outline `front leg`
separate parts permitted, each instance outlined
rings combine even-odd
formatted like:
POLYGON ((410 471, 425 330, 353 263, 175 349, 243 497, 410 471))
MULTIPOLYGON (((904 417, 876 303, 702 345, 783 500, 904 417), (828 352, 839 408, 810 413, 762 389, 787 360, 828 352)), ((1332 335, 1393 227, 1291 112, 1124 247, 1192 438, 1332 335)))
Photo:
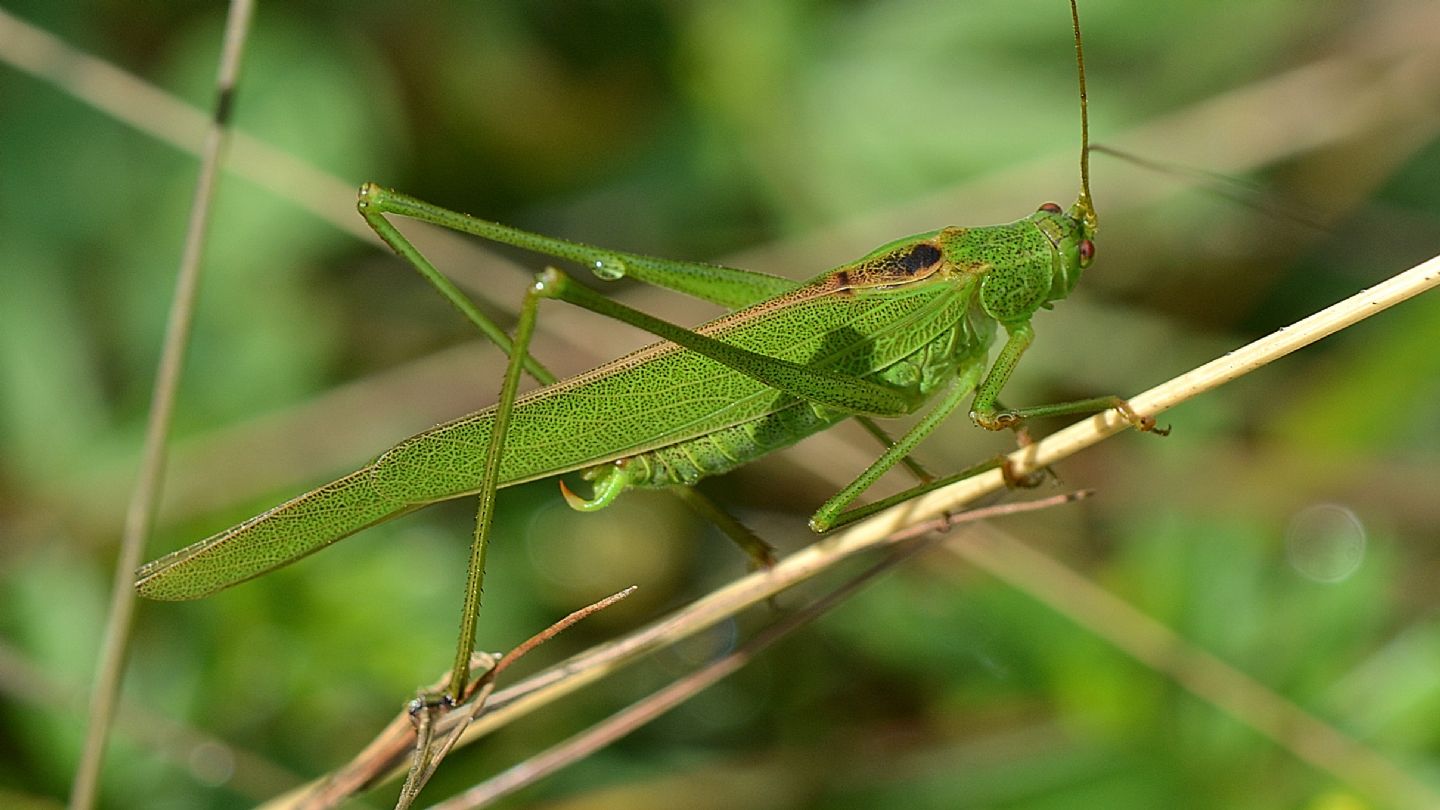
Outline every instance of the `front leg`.
POLYGON ((998 398, 1022 356, 1035 337, 1029 320, 1006 326, 1008 338, 976 394, 970 415, 975 424, 988 430, 1021 429, 1027 419, 1052 416, 1095 413, 1114 408, 1137 430, 1168 436, 1169 428, 1158 428, 1153 417, 1138 415, 1124 398, 1112 395, 1024 408, 1004 408, 999 405, 998 398))

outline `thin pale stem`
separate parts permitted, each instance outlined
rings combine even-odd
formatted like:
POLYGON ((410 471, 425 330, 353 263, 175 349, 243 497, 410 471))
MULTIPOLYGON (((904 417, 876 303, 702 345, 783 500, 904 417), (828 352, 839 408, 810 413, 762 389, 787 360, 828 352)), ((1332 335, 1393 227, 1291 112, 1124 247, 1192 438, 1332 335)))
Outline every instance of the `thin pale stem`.
POLYGON ((228 13, 217 76, 215 108, 206 134, 185 241, 152 396, 141 466, 128 508, 112 588, 111 601, 95 683, 90 702, 89 723, 81 756, 72 785, 69 806, 73 810, 85 810, 95 805, 106 745, 117 702, 134 611, 133 572, 141 562, 160 497, 174 403, 188 345, 200 277, 201 264, 220 160, 229 127, 236 82, 253 11, 252 0, 233 0, 228 13))
MULTIPOLYGON (((593 683, 639 657, 698 633, 861 551, 890 543, 897 534, 912 532, 913 527, 934 521, 1006 486, 999 470, 961 481, 891 509, 816 542, 779 561, 773 568, 753 573, 716 590, 671 615, 614 642, 582 653, 522 683, 494 693, 490 711, 472 724, 462 740, 463 744, 593 683)), ((1135 412, 1151 416, 1257 369, 1301 347, 1440 284, 1439 255, 1327 309, 1130 399, 1135 412)), ((1130 427, 1129 421, 1116 411, 1108 411, 1082 421, 1009 455, 1013 471, 1019 475, 1053 463, 1130 427)), ((297 794, 269 806, 299 806, 297 794)))

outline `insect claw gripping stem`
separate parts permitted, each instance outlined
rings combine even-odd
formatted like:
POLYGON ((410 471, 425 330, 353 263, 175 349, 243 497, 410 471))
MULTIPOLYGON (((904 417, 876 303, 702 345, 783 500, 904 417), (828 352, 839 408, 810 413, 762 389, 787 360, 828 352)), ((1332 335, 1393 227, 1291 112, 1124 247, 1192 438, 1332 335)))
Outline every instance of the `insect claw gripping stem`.
MULTIPOLYGON (((1002 455, 996 459, 1007 489, 1029 489, 1038 487, 1047 478, 1059 483, 1060 477, 1049 465, 1031 471, 1023 476, 1017 474, 1012 459, 1007 455, 1002 455)), ((1011 426, 1018 448, 1023 449, 1031 446, 1034 442, 1026 425, 1022 422, 1011 426)))
POLYGON ((1015 473, 1015 464, 1009 456, 1001 455, 997 460, 999 469, 1007 489, 1031 489, 1039 487, 1047 477, 1055 477, 1054 471, 1047 467, 1033 470, 1023 475, 1015 473))
POLYGON ((1163 428, 1159 428, 1154 417, 1149 415, 1143 416, 1137 414, 1127 400, 1122 399, 1117 401, 1114 407, 1137 430, 1141 432, 1153 433, 1159 436, 1168 436, 1172 430, 1169 425, 1163 428))

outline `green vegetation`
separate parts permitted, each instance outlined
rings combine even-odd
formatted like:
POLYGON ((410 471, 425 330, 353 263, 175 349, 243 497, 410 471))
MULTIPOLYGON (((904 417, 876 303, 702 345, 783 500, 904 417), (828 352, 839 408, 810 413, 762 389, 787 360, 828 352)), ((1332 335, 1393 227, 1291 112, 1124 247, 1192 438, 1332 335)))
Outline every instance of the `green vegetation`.
MULTIPOLYGON (((369 179, 487 219, 635 252, 729 263, 801 279, 908 232, 1009 220, 1072 196, 1078 127, 1064 3, 429 4, 422 15, 392 4, 262 5, 237 104, 238 127, 356 185, 369 179)), ((1095 155, 1091 181, 1102 224, 1097 258, 1071 300, 1036 319, 1037 341, 1006 397, 1020 404, 1138 391, 1431 256, 1440 212, 1440 152, 1418 99, 1434 98, 1440 75, 1415 61, 1404 94, 1379 91, 1433 27, 1407 4, 1121 3, 1083 5, 1094 141, 1255 184, 1201 183, 1095 155), (1331 60, 1289 105, 1200 109, 1192 127, 1144 138, 1136 128, 1320 60, 1331 60)), ((1060 465, 1064 485, 1100 490, 1086 502, 993 525, 1073 569, 1440 790, 1440 622, 1436 622, 1440 467, 1440 300, 1431 294, 1168 414, 1170 438, 1122 436, 1060 465)), ((767 807, 1385 807, 1385 798, 1308 764, 1008 583, 941 553, 906 567, 673 714, 521 795, 508 806, 767 807)), ((0 75, 0 719, 0 803, 65 794, 79 746, 87 686, 194 175, 193 159, 7 66, 0 75)), ((184 545, 362 462, 393 440, 493 401, 500 377, 497 354, 398 260, 233 174, 222 183, 155 554, 184 545)), ((466 502, 402 518, 275 574, 196 603, 141 606, 125 695, 150 716, 122 723, 106 771, 106 807, 243 807, 289 786, 272 768, 313 777, 353 754, 448 657, 474 507, 466 502), (159 716, 181 720, 237 748, 158 744, 159 716)), ((638 594, 536 652, 526 671, 619 634, 744 572, 745 559, 671 500, 635 492, 593 516, 570 513, 551 481, 502 492, 478 638, 503 650, 579 606, 633 582, 638 594)), ((7 3, 6 10, 197 104, 208 105, 222 10, 118 4, 7 3)), ((859 431, 818 438, 704 487, 785 552, 812 541, 804 519, 874 455, 859 431)), ((446 763, 426 797, 474 782, 660 686, 772 618, 758 610, 740 623, 604 682, 446 763)), ((554 307, 534 353, 562 373, 579 371, 646 341, 645 335, 554 307)), ((505 313, 528 278, 496 258, 443 244, 427 254, 505 313)), ((1008 445, 954 417, 918 454, 935 471, 957 470, 1008 445)), ((715 310, 633 286, 619 297, 684 324, 715 310)), ((359 228, 351 189, 329 203, 340 220, 359 228)))

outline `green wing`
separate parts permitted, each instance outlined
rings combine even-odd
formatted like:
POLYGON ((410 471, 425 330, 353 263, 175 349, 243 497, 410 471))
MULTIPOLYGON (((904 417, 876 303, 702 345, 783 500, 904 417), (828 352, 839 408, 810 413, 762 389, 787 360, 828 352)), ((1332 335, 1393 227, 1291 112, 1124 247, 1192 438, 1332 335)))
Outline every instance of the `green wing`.
MULTIPOLYGON (((502 487, 554 475, 678 442, 761 417, 794 400, 709 358, 662 341, 588 372, 526 394, 515 405, 498 483, 502 487)), ((168 601, 198 598, 280 567, 360 530, 429 504, 479 491, 494 412, 488 408, 428 430, 403 441, 361 469, 197 543, 149 563, 137 570, 136 587, 141 596, 168 601)), ((952 297, 920 290, 902 295, 890 290, 879 304, 865 296, 827 296, 808 286, 774 300, 715 320, 699 329, 732 344, 799 363, 813 362, 860 377, 903 356, 927 339, 926 330, 906 327, 945 320, 934 318, 936 308, 952 297)))

